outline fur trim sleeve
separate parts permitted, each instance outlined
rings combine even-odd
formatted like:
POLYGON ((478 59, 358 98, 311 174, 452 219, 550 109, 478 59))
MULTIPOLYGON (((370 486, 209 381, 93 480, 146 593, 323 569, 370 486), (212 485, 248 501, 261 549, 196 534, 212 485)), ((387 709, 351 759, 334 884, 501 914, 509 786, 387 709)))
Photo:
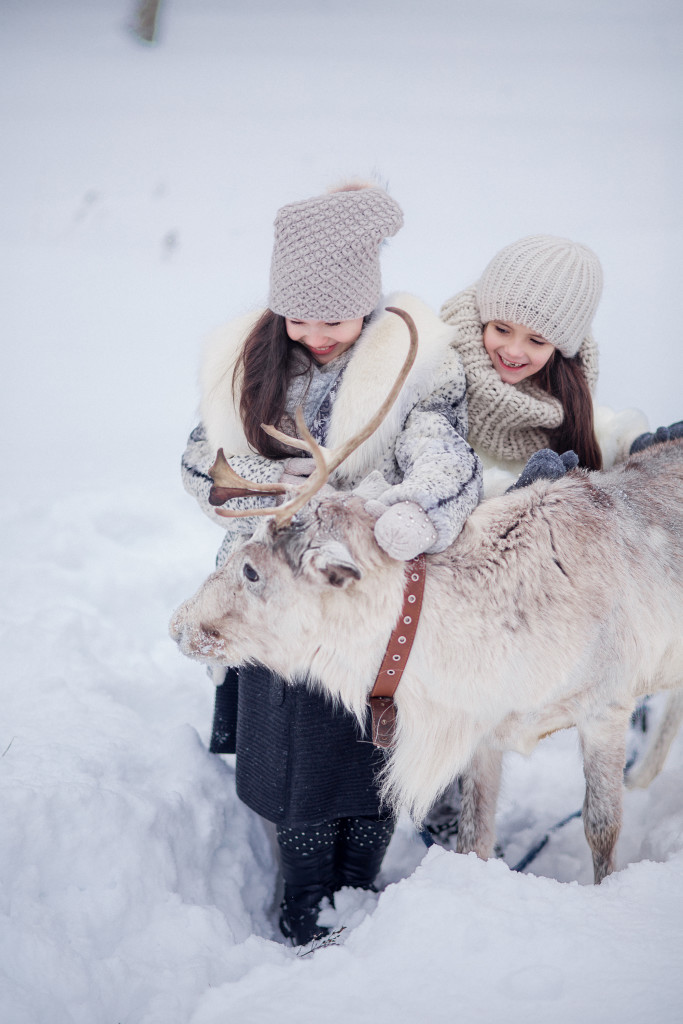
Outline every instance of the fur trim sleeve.
POLYGON ((451 349, 439 373, 440 384, 425 398, 415 405, 396 441, 395 458, 404 476, 403 482, 395 485, 381 495, 380 500, 389 506, 403 501, 415 501, 427 512, 437 532, 437 540, 428 553, 440 552, 450 545, 479 501, 481 488, 481 463, 466 440, 467 422, 464 369, 456 352, 451 349))

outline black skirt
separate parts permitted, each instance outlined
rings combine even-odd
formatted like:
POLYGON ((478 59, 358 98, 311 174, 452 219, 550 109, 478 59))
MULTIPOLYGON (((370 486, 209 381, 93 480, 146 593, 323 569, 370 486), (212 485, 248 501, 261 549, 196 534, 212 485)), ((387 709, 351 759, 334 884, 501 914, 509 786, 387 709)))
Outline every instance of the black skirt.
POLYGON ((370 742, 369 714, 364 733, 355 718, 344 709, 335 708, 329 696, 311 691, 303 684, 289 684, 260 665, 227 670, 225 682, 217 688, 211 751, 218 753, 236 753, 236 783, 238 796, 251 808, 266 819, 281 825, 309 825, 344 817, 377 816, 382 810, 376 776, 384 763, 384 754, 370 742))

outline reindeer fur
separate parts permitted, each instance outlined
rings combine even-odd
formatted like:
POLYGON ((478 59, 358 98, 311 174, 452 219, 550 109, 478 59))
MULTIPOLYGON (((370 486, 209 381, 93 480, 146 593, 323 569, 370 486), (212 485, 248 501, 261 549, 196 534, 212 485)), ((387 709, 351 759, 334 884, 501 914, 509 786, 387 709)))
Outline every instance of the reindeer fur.
MULTIPOLYGON (((494 814, 504 750, 531 751, 541 736, 576 725, 582 746, 586 784, 584 825, 593 856, 596 882, 610 872, 621 819, 622 782, 628 721, 638 699, 657 690, 678 688, 683 681, 683 441, 674 441, 646 450, 610 472, 575 472, 555 482, 543 481, 479 505, 450 549, 429 557, 423 609, 413 650, 396 696, 398 730, 383 778, 383 795, 394 807, 406 807, 418 823, 454 778, 462 776, 463 800, 458 849, 488 858, 494 843, 494 814)), ((292 682, 321 687, 364 722, 367 698, 401 607, 405 566, 378 549, 373 537, 373 517, 353 493, 315 499, 287 529, 267 523, 175 613, 170 630, 187 656, 227 665, 258 661, 292 682)))

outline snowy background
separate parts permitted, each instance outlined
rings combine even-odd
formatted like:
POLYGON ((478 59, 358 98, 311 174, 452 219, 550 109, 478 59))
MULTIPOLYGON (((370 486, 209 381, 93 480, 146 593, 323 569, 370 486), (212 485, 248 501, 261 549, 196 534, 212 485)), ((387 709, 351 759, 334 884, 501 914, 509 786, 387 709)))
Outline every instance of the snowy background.
POLYGON ((639 406, 655 426, 682 417, 683 359, 677 306, 683 268, 680 193, 683 8, 677 0, 392 0, 165 0, 157 46, 144 46, 126 31, 133 0, 0 0, 0 47, 2 328, 0 429, 4 484, 0 508, 2 659, 0 727, 0 1018, 4 1024, 193 1024, 342 1021, 583 1022, 672 1022, 681 1020, 680 936, 683 907, 683 743, 648 792, 627 793, 618 872, 594 889, 580 821, 558 832, 525 875, 508 870, 549 826, 580 806, 583 786, 576 739, 569 733, 542 743, 531 758, 509 757, 498 821, 506 859, 485 863, 423 846, 403 820, 385 862, 382 895, 342 893, 330 923, 346 926, 339 944, 303 957, 279 941, 273 909, 276 869, 267 828, 235 800, 232 762, 206 752, 213 694, 202 669, 179 656, 166 634, 168 617, 209 571, 221 537, 179 486, 179 457, 195 418, 200 340, 217 324, 265 299, 274 213, 281 204, 315 194, 347 174, 376 175, 402 205, 407 223, 383 254, 384 285, 413 290, 435 306, 475 279, 495 250, 526 233, 556 233, 588 243, 601 256, 607 284, 594 329, 601 349, 600 401, 616 407, 639 406))

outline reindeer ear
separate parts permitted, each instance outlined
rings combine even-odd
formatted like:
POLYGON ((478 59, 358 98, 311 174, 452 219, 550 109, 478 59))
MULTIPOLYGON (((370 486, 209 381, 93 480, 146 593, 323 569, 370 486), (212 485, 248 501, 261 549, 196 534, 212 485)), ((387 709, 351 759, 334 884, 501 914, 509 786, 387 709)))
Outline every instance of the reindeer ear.
POLYGON ((337 541, 330 540, 320 545, 322 546, 307 551, 304 557, 305 568, 322 574, 330 585, 340 588, 348 586, 355 580, 359 580, 363 574, 348 549, 345 545, 337 541))

